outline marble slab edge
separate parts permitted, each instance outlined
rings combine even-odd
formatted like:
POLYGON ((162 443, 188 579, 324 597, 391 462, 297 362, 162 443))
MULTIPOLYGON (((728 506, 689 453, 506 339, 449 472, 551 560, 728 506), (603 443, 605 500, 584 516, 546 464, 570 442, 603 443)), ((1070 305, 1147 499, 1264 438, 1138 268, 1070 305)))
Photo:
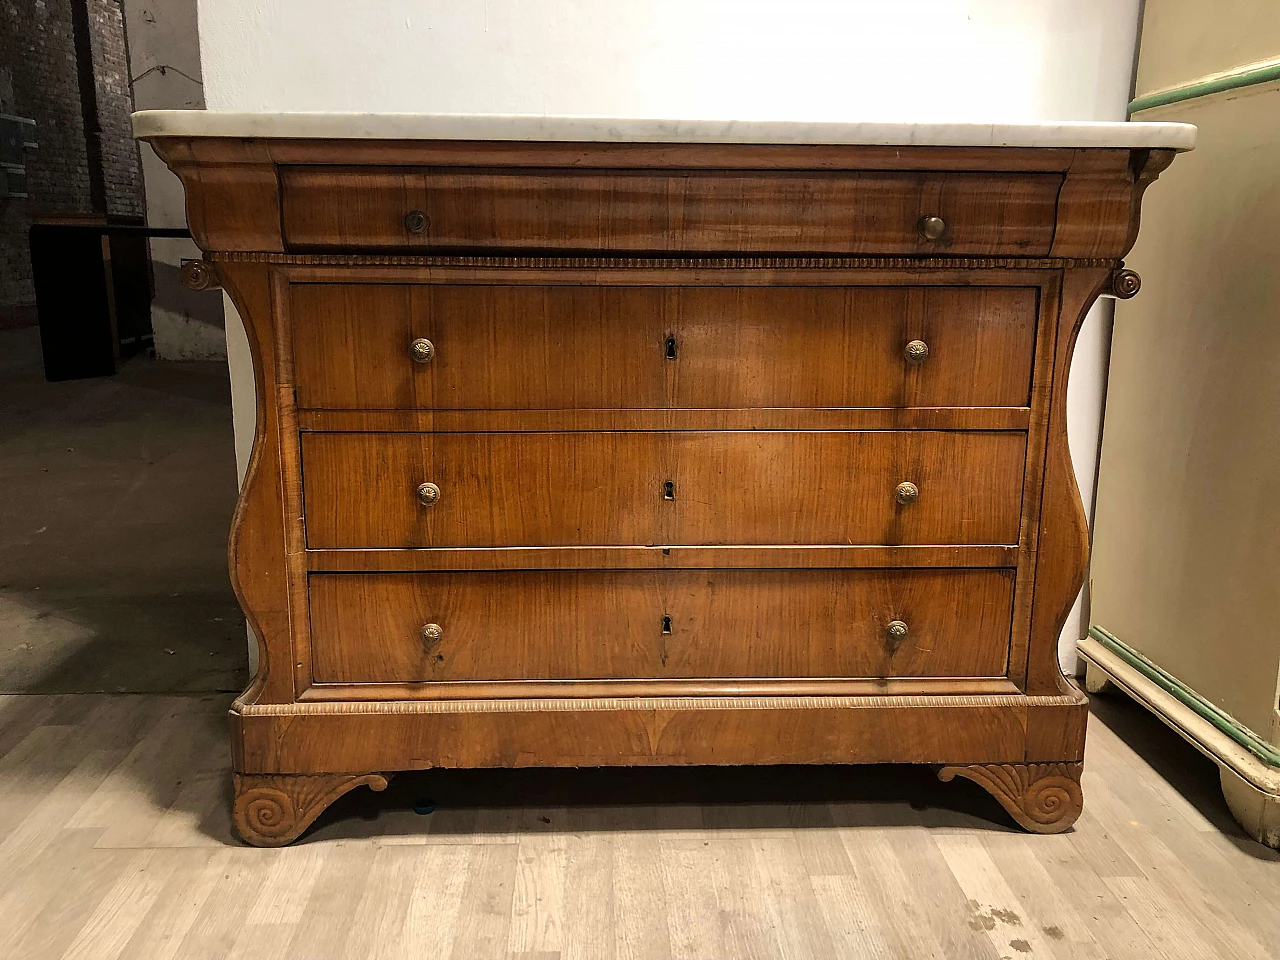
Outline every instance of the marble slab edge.
POLYGON ((1019 124, 937 123, 874 123, 744 120, 689 120, 571 116, 498 115, 441 115, 381 113, 258 113, 191 110, 147 110, 132 114, 134 136, 141 139, 170 136, 281 139, 469 140, 476 141, 815 144, 889 146, 1161 148, 1187 152, 1195 147, 1197 127, 1183 123, 1133 122, 1064 122, 1019 124))

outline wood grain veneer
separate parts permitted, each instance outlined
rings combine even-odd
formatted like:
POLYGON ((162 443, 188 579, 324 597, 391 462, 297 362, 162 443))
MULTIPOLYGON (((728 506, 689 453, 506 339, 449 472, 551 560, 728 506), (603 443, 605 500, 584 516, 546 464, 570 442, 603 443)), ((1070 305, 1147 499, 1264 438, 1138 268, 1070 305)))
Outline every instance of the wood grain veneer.
POLYGON ((487 680, 808 677, 1000 676, 1006 668, 1013 589, 1013 571, 949 570, 886 571, 708 570, 625 572, 595 571, 362 575, 314 574, 310 579, 313 668, 316 681, 354 683, 487 680), (435 622, 444 632, 439 641, 423 641, 422 626, 435 622), (905 638, 887 636, 886 626, 897 619, 909 625, 905 638))
POLYGON ((283 233, 287 249, 301 251, 349 249, 534 250, 669 252, 779 252, 916 254, 941 249, 954 254, 1047 255, 1053 240, 1053 213, 1063 178, 1054 174, 820 173, 683 170, 660 174, 632 171, 590 173, 574 170, 484 171, 400 168, 282 167, 281 172, 283 233), (916 228, 921 216, 941 216, 949 227, 937 241, 926 240, 916 228), (420 234, 406 229, 406 212, 421 211, 429 223, 420 234))
POLYGON ((685 287, 294 284, 290 291, 298 406, 304 409, 554 410, 559 409, 937 407, 1020 407, 1028 404, 1037 315, 1036 288, 956 287, 685 287), (408 345, 423 336, 436 348, 431 363, 414 363, 408 345), (927 343, 929 354, 921 364, 908 363, 904 348, 914 339, 927 343))
POLYGON ((1018 542, 1026 435, 1012 432, 679 431, 675 432, 428 434, 308 433, 301 437, 308 547, 579 546, 627 544, 1010 544, 1018 542), (422 506, 414 492, 423 481, 437 484, 441 498, 431 507, 422 506), (903 481, 914 483, 920 494, 914 503, 898 503, 894 490, 903 481))
POLYGON ((240 832, 253 844, 292 840, 331 799, 357 784, 383 785, 385 772, 435 766, 921 762, 984 785, 1028 830, 1059 832, 1077 817, 1087 704, 1056 663, 1057 636, 1084 577, 1088 535, 1066 443, 1065 400, 1074 339, 1088 307, 1108 289, 1137 233, 1141 194, 1173 158, 1172 150, 246 140, 164 137, 153 144, 185 184, 192 233, 245 323, 253 356, 259 421, 231 541, 232 580, 260 644, 261 669, 230 714, 240 832), (902 350, 914 338, 930 345, 926 363, 907 364, 902 350), (407 359, 414 337, 433 340, 431 363, 407 359), (414 489, 427 480, 441 488, 437 504, 421 506, 414 489), (918 230, 923 215, 946 221, 933 241, 918 230), (422 645, 425 622, 442 626, 434 651, 422 645), (896 484, 916 483, 918 500, 897 503, 896 484), (893 643, 884 628, 896 616, 909 626, 893 643))

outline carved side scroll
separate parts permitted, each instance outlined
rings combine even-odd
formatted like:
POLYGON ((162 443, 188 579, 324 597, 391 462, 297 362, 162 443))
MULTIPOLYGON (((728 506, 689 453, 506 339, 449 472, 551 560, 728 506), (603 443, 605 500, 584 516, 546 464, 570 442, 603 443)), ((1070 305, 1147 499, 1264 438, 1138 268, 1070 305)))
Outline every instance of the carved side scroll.
POLYGON ((1136 295, 1141 289, 1141 278, 1137 272, 1123 267, 1118 267, 1109 274, 1104 293, 1119 299, 1129 299, 1136 295))
POLYGON ((213 263, 206 259, 185 260, 180 267, 180 279, 184 286, 197 291, 216 289, 220 287, 216 269, 213 263))

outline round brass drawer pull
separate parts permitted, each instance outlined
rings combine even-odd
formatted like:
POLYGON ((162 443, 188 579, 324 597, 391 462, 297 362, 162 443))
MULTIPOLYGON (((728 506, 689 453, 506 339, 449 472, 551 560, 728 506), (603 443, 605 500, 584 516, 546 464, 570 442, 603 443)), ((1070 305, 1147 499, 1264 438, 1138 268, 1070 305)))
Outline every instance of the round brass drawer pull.
POLYGON ((443 633, 442 627, 438 624, 434 623, 427 623, 420 629, 421 637, 425 644, 430 645, 437 643, 442 639, 443 633))
POLYGON ((410 234, 419 235, 425 234, 429 224, 429 220, 425 212, 418 210, 414 210, 405 215, 404 222, 405 228, 410 234))
POLYGON ((441 493, 440 489, 436 484, 429 482, 424 482, 418 486, 416 492, 418 500, 425 506, 432 506, 439 500, 441 493))
POLYGON ((413 360, 418 363, 428 363, 434 358, 435 352, 435 348, 433 344, 429 339, 423 338, 416 338, 411 342, 410 349, 410 353, 413 360))
POLYGON ((946 230, 946 223, 942 218, 935 216, 922 216, 917 225, 920 235, 926 240, 935 241, 941 238, 946 230))
POLYGON ((904 356, 907 363, 911 365, 918 365, 924 363, 927 359, 929 355, 929 347, 924 341, 916 339, 908 342, 904 349, 904 356))
POLYGON ((918 487, 913 483, 909 481, 903 481, 896 486, 895 491, 895 499, 899 504, 906 505, 913 503, 918 499, 919 493, 918 487))
POLYGON ((885 632, 887 639, 896 642, 900 642, 908 635, 909 629, 907 624, 900 620, 893 620, 887 624, 885 632))

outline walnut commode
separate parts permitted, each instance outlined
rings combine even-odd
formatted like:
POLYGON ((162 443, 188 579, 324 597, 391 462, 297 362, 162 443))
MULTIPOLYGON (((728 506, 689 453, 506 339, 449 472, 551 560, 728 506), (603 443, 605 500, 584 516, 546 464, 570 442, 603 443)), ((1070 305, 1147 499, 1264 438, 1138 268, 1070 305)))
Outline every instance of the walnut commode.
MULTIPOLYGON (((1119 262, 1136 237, 1141 192, 1188 142, 1186 128, 1171 128, 1169 146, 939 146, 866 143, 657 142, 565 136, 503 140, 435 132, 430 117, 401 137, 321 135, 211 115, 139 114, 137 129, 185 183, 191 232, 206 255, 191 282, 222 285, 246 322, 259 401, 254 452, 231 533, 231 577, 260 645, 260 672, 232 709, 237 829, 250 844, 288 844, 334 799, 359 784, 382 789, 391 771, 439 767, 915 762, 980 783, 1029 831, 1061 832, 1079 816, 1087 701, 1059 670, 1056 640, 1084 576, 1088 535, 1066 443, 1065 399, 1074 335, 1095 297, 1136 293, 1137 281, 1119 262)), ((1142 125, 1114 125, 1118 144, 1154 142, 1142 125)))

